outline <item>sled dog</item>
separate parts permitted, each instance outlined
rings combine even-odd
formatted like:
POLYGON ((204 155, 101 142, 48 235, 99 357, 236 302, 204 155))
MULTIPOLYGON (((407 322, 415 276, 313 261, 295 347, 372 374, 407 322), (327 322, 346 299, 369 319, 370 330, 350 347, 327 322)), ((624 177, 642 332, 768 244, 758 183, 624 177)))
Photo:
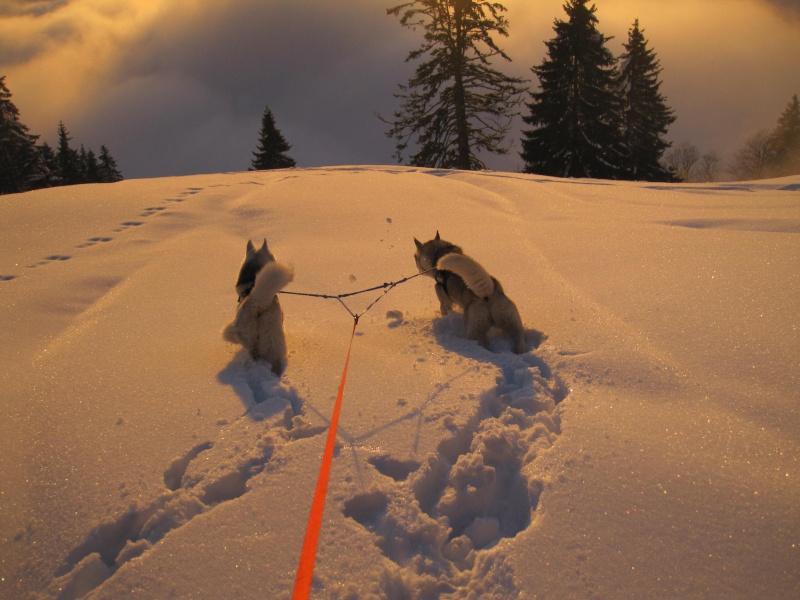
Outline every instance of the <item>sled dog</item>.
POLYGON ((248 241, 244 260, 241 266, 235 287, 240 302, 234 320, 223 330, 223 336, 228 342, 241 344, 249 353, 254 360, 268 362, 276 375, 280 374, 287 356, 287 349, 283 323, 283 314, 276 294, 294 279, 292 269, 277 262, 269 250, 265 239, 262 246, 256 251, 252 241, 248 241))
POLYGON ((415 260, 419 272, 425 272, 436 280, 435 289, 443 316, 453 311, 453 304, 463 309, 467 337, 486 347, 490 328, 494 326, 512 337, 514 353, 520 354, 526 351, 525 331, 516 306, 504 293, 501 284, 473 259, 463 253, 460 247, 441 239, 438 230, 434 239, 423 244, 414 237, 416 247, 415 260))

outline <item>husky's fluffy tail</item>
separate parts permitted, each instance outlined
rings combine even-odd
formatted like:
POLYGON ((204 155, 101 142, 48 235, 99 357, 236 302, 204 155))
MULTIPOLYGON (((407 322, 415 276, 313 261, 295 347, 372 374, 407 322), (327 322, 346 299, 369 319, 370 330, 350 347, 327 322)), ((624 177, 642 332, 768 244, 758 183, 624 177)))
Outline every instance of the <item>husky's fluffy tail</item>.
POLYGON ((436 264, 436 269, 446 270, 454 273, 463 279, 468 288, 478 297, 485 298, 491 295, 494 291, 494 282, 492 278, 484 268, 473 259, 463 254, 457 253, 448 253, 441 257, 436 264))
POLYGON ((294 273, 292 268, 271 260, 259 271, 256 277, 254 286, 251 291, 248 298, 249 302, 255 306, 262 308, 267 308, 272 302, 277 293, 293 280, 294 273))

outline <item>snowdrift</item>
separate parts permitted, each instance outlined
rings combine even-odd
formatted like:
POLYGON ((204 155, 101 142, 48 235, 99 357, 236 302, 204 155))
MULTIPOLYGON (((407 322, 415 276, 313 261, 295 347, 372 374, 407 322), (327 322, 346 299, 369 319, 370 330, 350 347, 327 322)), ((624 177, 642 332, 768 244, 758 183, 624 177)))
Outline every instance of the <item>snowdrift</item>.
POLYGON ((340 167, 124 181, 117 184, 68 187, 0 197, 0 308, 2 315, 0 526, 0 596, 4 598, 289 598, 324 441, 354 319, 337 300, 282 295, 289 354, 287 369, 279 378, 220 336, 236 309, 235 279, 247 240, 267 240, 277 259, 295 268, 291 291, 342 295, 415 274, 413 238, 430 239, 438 231, 487 268, 517 305, 528 332, 529 352, 512 354, 510 341, 497 334, 486 349, 466 339, 461 315, 440 316, 431 278, 419 276, 393 288, 345 299, 354 314, 379 301, 358 320, 313 585, 313 598, 790 598, 800 593, 798 360, 800 349, 800 177, 740 184, 669 185, 557 179, 498 172, 472 173, 392 167, 340 167))

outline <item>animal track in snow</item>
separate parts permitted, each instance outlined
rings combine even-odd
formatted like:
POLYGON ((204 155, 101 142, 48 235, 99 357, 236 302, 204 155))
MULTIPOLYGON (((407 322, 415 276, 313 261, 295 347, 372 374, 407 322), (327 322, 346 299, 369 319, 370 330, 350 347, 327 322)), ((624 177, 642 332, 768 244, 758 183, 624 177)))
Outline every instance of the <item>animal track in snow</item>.
MULTIPOLYGON (((54 262, 65 261, 70 260, 73 256, 60 254, 54 254, 44 258, 36 263, 28 265, 27 268, 32 269, 50 264, 54 262)), ((80 249, 88 248, 100 243, 106 243, 112 241, 114 238, 106 236, 96 236, 90 238, 74 247, 80 249)), ((143 221, 135 221, 131 220, 120 223, 118 227, 114 229, 114 233, 121 233, 131 228, 140 227, 146 223, 143 221)), ((164 206, 152 206, 144 209, 144 212, 139 215, 141 217, 149 217, 168 209, 164 206)), ((181 195, 192 195, 196 194, 204 188, 189 188, 181 195)), ((14 275, 0 275, 0 282, 9 281, 17 277, 14 275)), ((166 202, 182 202, 189 198, 179 198, 177 199, 167 199, 166 202)))
POLYGON ((397 460, 385 455, 368 458, 368 462, 374 466, 380 473, 397 481, 405 481, 411 473, 417 470, 421 467, 421 463, 413 459, 405 460, 397 460))
POLYGON ((138 216, 144 217, 148 217, 158 213, 162 211, 166 210, 166 207, 157 206, 155 207, 149 207, 143 210, 145 211, 138 216))
POLYGON ((223 503, 233 501, 250 491, 250 480, 263 472, 276 452, 287 443, 320 434, 327 427, 312 427, 296 409, 301 405, 296 392, 273 377, 270 397, 252 405, 242 417, 225 426, 224 433, 216 440, 199 443, 172 461, 163 473, 164 490, 148 504, 131 503, 120 516, 103 518, 66 557, 54 574, 51 590, 59 597, 82 597, 98 587, 124 564, 148 551, 173 531, 187 524, 196 516, 210 512, 223 503))
POLYGON ((35 268, 41 266, 47 265, 53 262, 61 262, 66 261, 71 259, 72 257, 68 255, 56 255, 58 254, 48 256, 36 263, 28 266, 28 268, 35 268))
POLYGON ((343 513, 375 535, 375 544, 389 561, 383 584, 388 595, 390 586, 399 597, 417 598, 436 597, 441 593, 475 585, 484 576, 487 563, 502 571, 498 580, 511 581, 508 569, 487 551, 504 538, 513 538, 531 524, 544 483, 536 476, 534 462, 539 453, 553 444, 560 433, 560 418, 556 407, 568 394, 566 387, 541 359, 532 354, 492 353, 446 330, 453 320, 441 319, 445 324, 434 324, 434 331, 441 344, 451 350, 500 368, 496 386, 482 393, 474 414, 464 426, 456 426, 452 417, 444 417, 443 424, 452 433, 438 445, 437 451, 418 461, 380 455, 367 460, 380 473, 397 483, 378 486, 345 502, 343 513))
POLYGON ((93 246, 99 243, 105 243, 109 242, 114 239, 110 237, 92 237, 85 242, 77 246, 77 248, 85 248, 93 246))
POLYGON ((122 222, 118 228, 113 231, 116 233, 122 232, 130 228, 134 227, 138 227, 144 225, 144 223, 139 221, 126 221, 122 222))
POLYGON ((175 491, 179 489, 182 480, 190 463, 197 458, 199 454, 213 447, 213 442, 204 442, 191 449, 187 454, 182 457, 175 459, 168 469, 164 473, 164 482, 165 486, 168 490, 175 491))

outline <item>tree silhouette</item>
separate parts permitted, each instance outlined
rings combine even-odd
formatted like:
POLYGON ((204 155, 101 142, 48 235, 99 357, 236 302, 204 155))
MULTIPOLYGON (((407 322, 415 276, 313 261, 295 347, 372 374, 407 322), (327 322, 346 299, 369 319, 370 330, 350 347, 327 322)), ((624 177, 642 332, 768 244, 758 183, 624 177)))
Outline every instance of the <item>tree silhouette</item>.
POLYGON ((116 161, 111 156, 108 149, 105 145, 101 145, 101 152, 98 160, 97 171, 97 181, 101 183, 112 183, 120 181, 123 179, 122 173, 118 170, 116 161))
POLYGON ((796 93, 779 118, 777 126, 772 135, 772 142, 774 150, 774 169, 776 175, 781 176, 800 173, 800 104, 796 93))
POLYGON ((698 182, 714 182, 718 180, 721 169, 721 160, 718 154, 714 150, 701 155, 697 171, 696 169, 698 182))
POLYGON ((693 181, 697 163, 702 159, 698 148, 689 142, 685 141, 670 149, 664 156, 664 161, 669 170, 673 172, 678 181, 685 182, 689 182, 693 181))
POLYGON ((60 174, 61 185, 72 185, 82 183, 80 157, 78 152, 70 147, 69 143, 72 139, 65 127, 64 123, 60 121, 58 125, 58 147, 56 152, 59 176, 60 174))
POLYGON ((615 59, 604 43, 609 40, 597 30, 596 7, 586 7, 587 0, 568 0, 564 7, 569 20, 556 20, 554 28, 556 37, 547 42, 547 56, 541 64, 532 69, 539 79, 540 91, 531 94, 532 102, 527 104, 531 114, 522 118, 532 129, 523 132, 522 151, 526 172, 563 177, 590 177, 616 179, 624 175, 621 129, 620 101, 616 86, 618 76, 615 59))
POLYGON ((775 158, 776 154, 773 134, 768 129, 762 129, 751 135, 734 155, 729 165, 728 170, 736 180, 745 180, 760 179, 771 176, 775 165, 775 158))
POLYGON ((502 145, 523 92, 523 80, 507 76, 491 66, 490 59, 498 56, 507 61, 511 60, 495 43, 492 35, 507 36, 508 23, 503 14, 507 9, 500 4, 483 0, 413 0, 388 9, 387 14, 399 17, 402 26, 414 29, 421 27, 424 31, 424 41, 421 47, 409 53, 406 62, 422 59, 414 75, 395 97, 402 100, 402 107, 394 113, 392 120, 381 119, 391 126, 386 135, 397 140, 395 157, 401 162, 412 139, 415 149, 409 160, 411 165, 437 168, 480 169, 486 167, 478 157, 479 152, 506 154, 509 149, 502 145))
POLYGON ((46 177, 47 171, 41 156, 36 146, 38 136, 30 134, 28 127, 19 121, 19 111, 11 100, 12 95, 5 83, 5 76, 0 76, 0 194, 15 193, 23 192, 41 186, 46 177))
POLYGON ((257 151, 253 153, 253 157, 250 170, 266 170, 296 167, 296 161, 285 153, 292 149, 276 126, 274 116, 270 109, 266 107, 263 113, 257 151))
POLYGON ((673 181, 675 176, 660 164, 661 157, 670 144, 663 139, 669 126, 675 121, 675 117, 659 90, 661 83, 658 78, 661 68, 653 50, 649 49, 637 19, 628 34, 628 41, 624 46, 626 52, 620 57, 622 65, 618 82, 618 88, 622 98, 622 126, 625 178, 648 181, 673 181))

